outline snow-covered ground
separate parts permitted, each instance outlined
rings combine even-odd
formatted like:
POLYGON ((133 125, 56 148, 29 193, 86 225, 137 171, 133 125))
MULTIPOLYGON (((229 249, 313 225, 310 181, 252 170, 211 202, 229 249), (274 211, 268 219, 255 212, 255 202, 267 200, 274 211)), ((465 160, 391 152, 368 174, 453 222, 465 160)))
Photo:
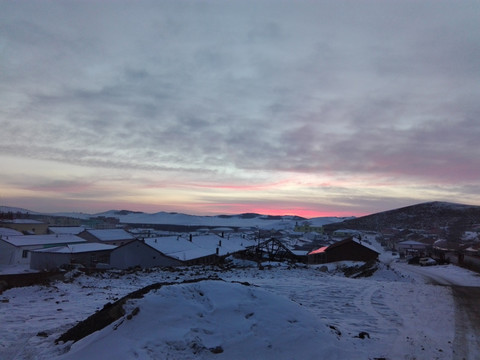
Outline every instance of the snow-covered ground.
POLYGON ((346 278, 339 269, 346 264, 329 265, 327 272, 323 266, 289 266, 285 264, 272 264, 261 270, 249 263, 238 263, 236 268, 231 270, 187 268, 170 271, 107 272, 91 276, 71 276, 71 282, 56 282, 48 286, 36 286, 11 289, 0 295, 0 359, 103 359, 107 358, 130 359, 366 359, 452 359, 455 333, 455 308, 450 286, 431 285, 431 278, 467 286, 480 286, 480 276, 452 265, 423 268, 399 263, 384 253, 379 270, 367 278, 346 278), (73 325, 132 291, 156 282, 177 282, 214 275, 221 279, 188 284, 164 286, 126 304, 126 315, 102 330, 73 344, 69 342, 56 345, 54 340, 73 325))

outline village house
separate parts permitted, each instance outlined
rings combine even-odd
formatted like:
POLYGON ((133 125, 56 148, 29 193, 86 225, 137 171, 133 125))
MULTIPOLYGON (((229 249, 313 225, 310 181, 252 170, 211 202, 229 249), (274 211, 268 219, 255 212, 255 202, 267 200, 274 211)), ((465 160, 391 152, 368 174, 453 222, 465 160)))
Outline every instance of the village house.
POLYGON ((78 234, 78 236, 90 242, 97 242, 111 245, 120 246, 132 241, 136 239, 133 235, 122 229, 87 229, 78 234))
POLYGON ((337 238, 354 237, 358 237, 359 235, 359 231, 350 229, 340 229, 336 230, 332 233, 332 237, 337 238))
POLYGON ((427 249, 429 245, 424 243, 412 240, 406 240, 408 241, 403 241, 396 244, 396 247, 401 256, 412 255, 420 255, 425 254, 427 249))
POLYGON ((327 246, 311 251, 308 255, 308 264, 318 264, 342 261, 370 261, 378 259, 379 252, 364 242, 355 238, 351 237, 337 242, 331 245, 327 246))
MULTIPOLYGON (((185 265, 210 264, 218 263, 220 260, 216 253, 217 252, 216 248, 207 248, 201 247, 196 236, 194 242, 192 234, 188 236, 188 238, 181 236, 174 236, 145 239, 145 243, 160 252, 181 262, 185 265)), ((201 235, 197 237, 203 237, 206 235, 201 235)), ((216 234, 215 237, 219 238, 216 234)))
POLYGON ((57 269, 64 265, 79 264, 87 268, 96 268, 100 265, 105 265, 109 264, 111 251, 117 246, 98 243, 82 243, 78 244, 73 244, 57 247, 53 247, 31 251, 30 269, 50 271, 57 269))
POLYGON ((180 261, 186 265, 215 264, 223 261, 224 258, 230 255, 245 252, 248 247, 255 245, 255 242, 247 239, 239 235, 235 235, 231 234, 228 238, 223 237, 213 234, 199 235, 193 236, 191 233, 188 237, 174 236, 145 239, 145 243, 166 255, 180 261))
POLYGON ((51 247, 55 247, 86 242, 85 240, 74 235, 57 235, 54 234, 50 235, 26 235, 2 237, 0 240, 0 264, 7 265, 25 264, 29 266, 31 257, 30 255, 32 250, 36 250, 51 247))
POLYGON ((11 236, 23 236, 24 234, 16 230, 9 228, 4 227, 0 227, 0 238, 5 238, 11 236))
POLYGON ((318 225, 318 226, 314 224, 313 225, 311 221, 305 221, 299 224, 297 223, 294 228, 295 232, 303 233, 312 232, 318 233, 320 234, 324 234, 324 230, 323 225, 318 225))
POLYGON ((41 235, 48 234, 48 224, 40 221, 29 219, 15 219, 11 220, 5 220, 0 222, 0 226, 13 229, 18 231, 25 235, 41 235))
POLYGON ((179 260, 164 254, 153 247, 140 240, 136 240, 118 247, 110 253, 110 267, 118 269, 125 269, 133 267, 149 268, 152 267, 166 267, 183 265, 183 262, 179 260))

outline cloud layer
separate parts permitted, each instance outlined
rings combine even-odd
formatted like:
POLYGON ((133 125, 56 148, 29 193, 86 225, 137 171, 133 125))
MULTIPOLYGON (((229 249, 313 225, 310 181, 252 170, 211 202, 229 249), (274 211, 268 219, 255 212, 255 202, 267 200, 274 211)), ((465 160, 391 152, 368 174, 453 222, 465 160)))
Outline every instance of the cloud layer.
POLYGON ((446 200, 479 204, 480 152, 477 147, 480 136, 480 41, 477 29, 480 6, 477 1, 409 1, 395 2, 373 1, 163 1, 128 2, 0 2, 0 164, 6 175, 0 182, 3 201, 42 198, 50 191, 57 191, 58 197, 110 204, 164 207, 188 211, 189 206, 197 212, 231 212, 238 209, 261 208, 285 211, 366 213, 424 200, 446 200))

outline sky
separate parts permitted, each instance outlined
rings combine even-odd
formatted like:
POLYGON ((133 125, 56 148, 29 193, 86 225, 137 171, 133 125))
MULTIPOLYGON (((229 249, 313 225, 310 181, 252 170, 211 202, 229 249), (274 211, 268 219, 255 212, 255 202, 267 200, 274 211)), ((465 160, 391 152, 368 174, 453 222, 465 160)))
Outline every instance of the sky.
POLYGON ((359 216, 427 201, 444 201, 480 205, 480 33, 478 29, 480 1, 429 0, 413 1, 276 0, 28 1, 0 1, 0 205, 47 212, 76 211, 94 213, 117 208, 148 212, 167 211, 204 215, 252 212, 306 216, 359 216))

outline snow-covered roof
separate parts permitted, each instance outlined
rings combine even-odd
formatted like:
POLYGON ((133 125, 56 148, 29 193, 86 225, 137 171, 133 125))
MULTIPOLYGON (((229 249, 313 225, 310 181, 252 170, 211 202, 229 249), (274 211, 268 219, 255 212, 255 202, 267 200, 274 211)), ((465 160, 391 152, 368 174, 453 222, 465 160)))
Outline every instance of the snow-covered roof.
POLYGON ((375 247, 370 244, 369 244, 364 241, 360 241, 359 239, 355 238, 350 238, 334 243, 329 246, 325 246, 315 250, 309 252, 309 255, 320 254, 318 253, 323 253, 334 247, 342 245, 351 241, 378 253, 380 253, 375 247))
POLYGON ((125 240, 136 239, 133 235, 122 229, 100 229, 96 230, 86 230, 86 231, 94 236, 101 241, 106 241, 125 240))
POLYGON ((155 238, 146 238, 145 243, 150 246, 166 255, 182 260, 190 260, 211 255, 216 254, 218 247, 218 255, 222 256, 244 250, 248 247, 255 245, 254 241, 237 236, 231 236, 228 238, 223 238, 217 235, 211 234, 201 235, 193 236, 191 241, 187 238, 179 236, 174 236, 155 238))
POLYGON ((33 252, 52 253, 82 253, 86 252, 105 251, 112 250, 116 248, 116 246, 112 245, 97 243, 81 243, 83 244, 78 244, 62 246, 36 250, 33 252))
POLYGON ((183 251, 176 252, 168 254, 167 255, 173 258, 183 261, 193 260, 196 259, 216 254, 214 250, 213 253, 210 249, 194 248, 196 249, 191 249, 183 251))
POLYGON ((49 227, 49 230, 55 234, 72 234, 76 235, 80 233, 85 230, 85 227, 81 226, 73 226, 69 227, 49 227))
POLYGON ((16 230, 10 228, 6 228, 0 227, 0 235, 1 237, 10 236, 21 236, 24 234, 16 230))
POLYGON ((233 232, 234 230, 233 228, 227 227, 217 227, 212 229, 213 232, 233 232))
POLYGON ((7 239, 2 237, 2 240, 7 242, 15 246, 19 247, 23 246, 40 245, 47 245, 81 243, 86 242, 86 240, 74 235, 67 234, 59 235, 52 234, 50 235, 32 235, 12 236, 7 239))
POLYGON ((290 250, 294 255, 299 256, 304 256, 308 255, 309 252, 305 250, 290 250))
POLYGON ((410 245, 421 246, 425 246, 425 247, 428 245, 423 243, 411 240, 405 240, 407 241, 400 242, 396 245, 410 245))
POLYGON ((337 229, 339 230, 335 230, 334 233, 341 233, 348 234, 352 234, 354 235, 359 233, 359 231, 358 230, 348 229, 337 229))
POLYGON ((380 251, 376 249, 373 245, 370 244, 365 241, 362 241, 356 238, 353 238, 353 241, 369 249, 378 253, 380 253, 380 251))

